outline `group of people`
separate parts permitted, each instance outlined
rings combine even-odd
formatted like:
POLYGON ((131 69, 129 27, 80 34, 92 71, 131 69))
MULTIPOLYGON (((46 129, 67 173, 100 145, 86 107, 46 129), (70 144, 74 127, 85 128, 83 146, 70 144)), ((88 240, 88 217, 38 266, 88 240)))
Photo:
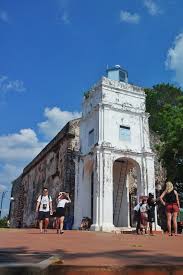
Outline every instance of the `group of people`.
MULTIPOLYGON (((49 220, 50 215, 53 215, 53 211, 52 200, 51 196, 48 194, 48 190, 45 186, 45 188, 43 188, 43 194, 38 197, 37 202, 36 209, 37 217, 39 221, 39 226, 41 234, 42 233, 46 233, 48 228, 49 220), (44 230, 43 228, 44 225, 44 230)), ((70 198, 68 193, 64 192, 59 192, 59 193, 56 199, 56 214, 55 212, 56 220, 56 225, 57 233, 59 234, 64 234, 63 227, 65 215, 65 208, 66 204, 71 202, 70 198)))
POLYGON ((141 202, 136 205, 134 209, 134 217, 136 221, 136 233, 139 234, 143 234, 143 232, 144 230, 146 235, 147 233, 147 227, 149 222, 150 234, 153 235, 153 231, 152 230, 153 224, 155 221, 155 207, 157 202, 154 198, 154 195, 151 193, 149 193, 149 197, 147 198, 143 198, 141 202))
POLYGON ((171 182, 167 182, 166 187, 164 191, 161 195, 160 197, 155 200, 153 194, 149 192, 149 197, 147 198, 143 198, 141 202, 135 206, 134 210, 136 223, 136 230, 137 234, 143 234, 144 230, 146 235, 147 233, 147 227, 149 223, 150 235, 153 235, 153 224, 155 221, 155 208, 157 204, 158 201, 162 203, 165 207, 166 208, 167 224, 169 236, 172 236, 172 220, 173 222, 174 234, 177 235, 177 216, 180 210, 180 204, 177 191, 175 190, 174 189, 173 185, 171 182))
MULTIPOLYGON (((172 219, 173 221, 174 234, 177 235, 177 216, 180 210, 180 204, 177 191, 174 188, 172 182, 167 182, 165 190, 160 197, 155 200, 153 194, 149 192, 149 197, 147 198, 144 197, 141 202, 136 205, 134 209, 135 217, 136 223, 137 221, 136 230, 137 234, 143 234, 143 230, 147 235, 147 229, 148 223, 150 230, 150 234, 153 235, 153 224, 155 221, 155 208, 158 201, 162 203, 166 208, 167 224, 169 236, 172 236, 172 219)), ((48 193, 48 189, 44 187, 42 195, 39 196, 37 200, 36 211, 38 215, 39 224, 40 232, 42 233, 46 233, 49 222, 50 215, 53 215, 52 198, 48 193), (43 221, 44 223, 44 231, 43 228, 43 221)), ((57 205, 55 214, 56 218, 56 225, 57 233, 63 234, 63 227, 65 215, 65 208, 66 204, 70 203, 71 201, 68 193, 64 192, 59 192, 59 193, 56 199, 56 205, 57 205)))

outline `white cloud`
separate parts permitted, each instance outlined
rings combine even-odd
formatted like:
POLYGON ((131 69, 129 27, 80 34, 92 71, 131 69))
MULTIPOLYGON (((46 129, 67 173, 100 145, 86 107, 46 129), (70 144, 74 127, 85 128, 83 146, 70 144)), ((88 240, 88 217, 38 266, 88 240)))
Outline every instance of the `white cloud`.
POLYGON ((10 189, 10 183, 19 176, 22 172, 24 167, 45 147, 47 143, 39 141, 37 137, 35 132, 31 129, 23 129, 18 133, 0 136, 0 189, 4 190, 8 188, 10 189))
POLYGON ((5 164, 1 167, 0 174, 0 181, 4 183, 3 184, 2 187, 0 184, 0 192, 1 190, 2 188, 2 191, 7 189, 7 187, 9 187, 11 182, 15 179, 20 175, 22 171, 22 167, 20 166, 18 166, 6 163, 7 164, 5 164))
POLYGON ((70 16, 69 13, 69 0, 57 0, 58 8, 57 22, 61 23, 59 22, 61 22, 65 24, 70 24, 71 22, 70 16))
POLYGON ((181 85, 182 87, 183 85, 183 33, 180 33, 175 39, 175 40, 172 47, 168 50, 167 57, 165 64, 167 69, 173 70, 175 73, 175 81, 181 85))
POLYGON ((134 24, 138 24, 140 20, 140 16, 136 13, 133 14, 127 11, 125 11, 121 10, 120 13, 120 21, 121 21, 134 24))
POLYGON ((0 21, 4 23, 10 23, 10 19, 6 11, 0 10, 0 21))
POLYGON ((77 112, 73 112, 63 111, 57 107, 52 107, 54 108, 45 108, 44 114, 47 119, 47 120, 38 124, 38 128, 39 127, 41 132, 48 138, 51 138, 55 136, 63 127, 67 122, 73 119, 77 118, 81 116, 81 113, 77 112))
POLYGON ((13 164, 11 163, 16 163, 16 162, 20 164, 22 163, 24 164, 34 158, 43 148, 46 144, 45 142, 40 142, 37 137, 35 132, 31 129, 21 129, 19 133, 11 134, 5 136, 0 136, 0 161, 3 162, 13 164))
POLYGON ((143 0, 144 4, 147 9, 149 13, 149 14, 153 16, 161 13, 161 11, 158 5, 152 0, 143 0))
MULTIPOLYGON (((18 133, 14 133, 0 136, 0 191, 10 189, 11 187, 10 183, 18 177, 22 172, 24 167, 37 156, 40 152, 47 144, 47 142, 40 141, 35 131, 31 129, 21 129, 18 133)), ((39 123, 39 129, 48 138, 52 137, 58 133, 61 129, 68 121, 76 118, 82 115, 78 112, 74 112, 62 111, 57 107, 52 108, 45 108, 44 114, 47 120, 39 123)))
POLYGON ((8 76, 2 75, 0 77, 0 93, 15 92, 22 92, 26 90, 26 87, 25 89, 24 85, 23 81, 19 80, 9 80, 8 76))

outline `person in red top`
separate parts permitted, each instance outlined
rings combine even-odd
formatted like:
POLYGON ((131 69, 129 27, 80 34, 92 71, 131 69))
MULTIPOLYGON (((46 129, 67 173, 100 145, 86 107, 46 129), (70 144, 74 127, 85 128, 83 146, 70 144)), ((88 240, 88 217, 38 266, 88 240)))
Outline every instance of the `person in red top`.
POLYGON ((175 190, 174 189, 173 185, 171 182, 167 182, 166 184, 166 188, 165 190, 160 197, 160 200, 165 207, 166 207, 167 223, 168 228, 169 236, 172 236, 171 225, 171 220, 173 216, 173 224, 174 228, 175 236, 177 235, 177 216, 180 209, 180 205, 177 191, 175 190))

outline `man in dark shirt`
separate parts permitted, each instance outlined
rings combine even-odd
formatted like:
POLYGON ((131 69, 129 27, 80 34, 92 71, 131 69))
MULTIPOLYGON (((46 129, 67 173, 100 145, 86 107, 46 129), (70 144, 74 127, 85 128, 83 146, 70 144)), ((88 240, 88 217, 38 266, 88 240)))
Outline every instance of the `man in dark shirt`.
POLYGON ((156 201, 154 199, 154 195, 151 193, 149 193, 149 196, 147 200, 148 210, 148 219, 150 230, 150 235, 153 235, 152 227, 154 222, 155 222, 155 211, 156 201))

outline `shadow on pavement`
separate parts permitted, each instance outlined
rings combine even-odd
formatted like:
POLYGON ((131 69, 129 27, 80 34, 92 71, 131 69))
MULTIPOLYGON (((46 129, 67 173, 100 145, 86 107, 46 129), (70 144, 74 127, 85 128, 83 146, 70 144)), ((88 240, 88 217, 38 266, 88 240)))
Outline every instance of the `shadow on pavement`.
POLYGON ((75 253, 65 251, 61 249, 54 250, 50 252, 46 252, 30 251, 27 247, 22 246, 14 248, 0 248, 0 264, 5 263, 37 263, 55 255, 59 256, 62 259, 71 261, 71 265, 73 260, 79 260, 82 266, 82 259, 89 259, 92 264, 96 261, 96 265, 103 259, 105 258, 105 263, 107 260, 114 259, 118 261, 118 265, 123 265, 126 261, 128 265, 129 264, 133 264, 146 265, 152 264, 157 265, 169 265, 167 266, 176 265, 183 265, 183 257, 171 256, 165 253, 163 254, 153 252, 149 250, 137 249, 119 250, 115 250, 103 252, 75 253))

